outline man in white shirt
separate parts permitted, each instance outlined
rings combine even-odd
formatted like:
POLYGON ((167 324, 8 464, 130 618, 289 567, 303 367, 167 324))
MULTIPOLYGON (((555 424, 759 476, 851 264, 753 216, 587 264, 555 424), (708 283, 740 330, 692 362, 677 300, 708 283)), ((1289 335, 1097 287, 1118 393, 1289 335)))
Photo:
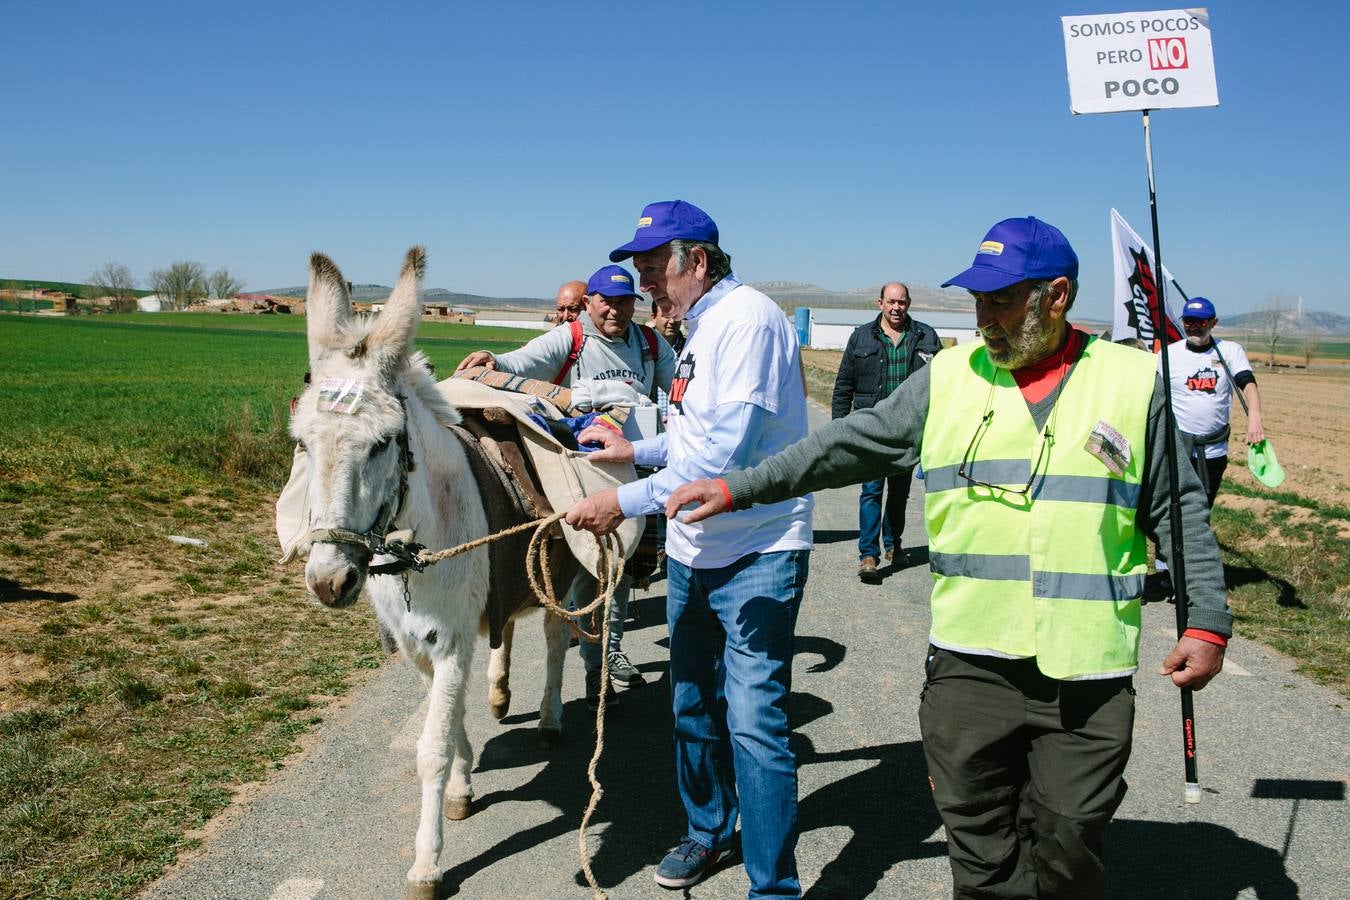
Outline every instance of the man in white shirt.
POLYGON ((1212 331, 1218 321, 1213 303, 1204 297, 1195 297, 1187 301, 1182 311, 1182 321, 1187 337, 1168 346, 1172 400, 1178 428, 1194 446, 1192 461, 1206 488, 1209 504, 1212 508, 1228 459, 1228 426, 1234 387, 1241 391, 1247 407, 1246 441, 1253 445, 1264 440, 1260 398, 1255 378, 1243 346, 1235 342, 1213 338, 1212 331))
MULTIPOLYGON (((806 495, 693 524, 670 520, 666 547, 669 584, 667 603, 677 782, 689 823, 685 838, 658 864, 654 879, 665 888, 684 888, 699 882, 733 846, 738 817, 744 863, 754 897, 800 897, 795 851, 798 830, 796 765, 789 743, 787 710, 796 619, 805 584, 812 541, 812 499, 806 495)), ((645 207, 633 239, 609 255, 615 262, 633 255, 641 286, 665 316, 686 322, 689 331, 671 386, 666 434, 632 444, 599 428, 580 435, 606 443, 592 458, 668 466, 648 478, 588 498, 569 510, 567 523, 604 534, 626 517, 661 513, 675 486, 753 465, 804 437, 807 431, 805 394, 795 328, 772 300, 735 277, 713 221, 701 209, 683 201, 665 201, 645 207)))

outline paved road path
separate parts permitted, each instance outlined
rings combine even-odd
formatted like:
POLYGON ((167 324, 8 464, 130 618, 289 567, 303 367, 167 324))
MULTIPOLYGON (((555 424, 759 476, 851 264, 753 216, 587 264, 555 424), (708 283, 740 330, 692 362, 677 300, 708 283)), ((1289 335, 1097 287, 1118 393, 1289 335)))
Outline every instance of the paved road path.
MULTIPOLYGON (((1292 674, 1288 661, 1248 641, 1234 640, 1224 675, 1196 698, 1204 801, 1195 807, 1182 804, 1177 693, 1148 671, 1171 645, 1172 607, 1146 607, 1134 755, 1128 773, 1130 791, 1109 835, 1115 895, 1122 898, 1350 897, 1350 826, 1343 789, 1350 774, 1347 719, 1341 698, 1292 674)), ((928 621, 929 586, 917 484, 905 536, 916 551, 912 567, 887 571, 882 586, 866 587, 856 581, 856 488, 817 494, 816 551, 799 624, 793 706, 801 801, 800 867, 807 898, 937 898, 951 895, 944 836, 927 793, 916 715, 928 621)), ((330 713, 308 752, 223 816, 202 851, 179 865, 147 893, 150 897, 278 900, 399 897, 409 863, 419 796, 413 761, 422 689, 412 671, 396 659, 330 713)), ((446 827, 444 895, 465 898, 581 898, 576 831, 588 797, 584 773, 594 739, 583 702, 581 663, 569 655, 564 687, 566 747, 548 754, 535 749, 533 727, 543 666, 540 629, 527 625, 517 630, 513 712, 500 724, 487 716, 481 646, 467 728, 477 750, 474 815, 446 827)), ((673 896, 652 884, 653 865, 684 830, 673 778, 665 670, 664 581, 637 593, 625 647, 651 683, 624 695, 609 722, 600 776, 607 790, 590 832, 594 871, 613 898, 673 896)), ((689 892, 695 898, 742 898, 748 886, 741 868, 732 865, 689 892)))

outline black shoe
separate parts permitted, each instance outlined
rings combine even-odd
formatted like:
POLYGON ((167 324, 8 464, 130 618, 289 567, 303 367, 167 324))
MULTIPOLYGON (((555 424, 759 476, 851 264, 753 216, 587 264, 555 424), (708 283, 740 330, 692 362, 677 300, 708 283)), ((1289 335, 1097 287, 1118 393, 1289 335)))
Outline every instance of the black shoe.
MULTIPOLYGON (((586 692, 585 696, 586 704, 591 711, 597 711, 599 706, 601 675, 599 670, 585 672, 585 678, 586 692)), ((606 686, 606 707, 617 705, 619 697, 612 684, 606 686)))

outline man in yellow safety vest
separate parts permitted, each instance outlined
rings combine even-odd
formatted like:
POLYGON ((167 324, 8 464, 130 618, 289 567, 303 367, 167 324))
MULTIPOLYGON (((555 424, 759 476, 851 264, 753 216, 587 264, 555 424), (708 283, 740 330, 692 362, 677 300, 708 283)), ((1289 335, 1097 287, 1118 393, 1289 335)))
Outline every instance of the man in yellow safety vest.
MULTIPOLYGON (((1153 537, 1165 558, 1170 547, 1169 484, 1165 463, 1164 390, 1151 354, 1094 339, 1066 320, 1077 292, 1078 258, 1060 230, 1030 217, 1004 220, 989 230, 970 267, 949 281, 972 292, 982 339, 942 352, 877 405, 835 421, 755 467, 678 488, 666 509, 688 521, 823 489, 875 479, 921 464, 925 473, 925 518, 933 577, 932 624, 919 717, 934 798, 945 824, 956 897, 1105 897, 1103 842, 1108 823, 1126 790, 1123 774, 1130 751, 1147 537, 1153 537)), ((1190 467, 1181 466, 1180 499, 1191 626, 1159 667, 1178 686, 1200 689, 1220 670, 1231 627, 1220 560, 1202 487, 1190 467)))

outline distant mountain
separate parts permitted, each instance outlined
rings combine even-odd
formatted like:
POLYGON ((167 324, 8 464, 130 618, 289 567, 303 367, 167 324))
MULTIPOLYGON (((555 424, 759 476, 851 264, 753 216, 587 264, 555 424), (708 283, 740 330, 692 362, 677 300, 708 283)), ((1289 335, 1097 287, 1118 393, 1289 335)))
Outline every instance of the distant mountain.
MULTIPOLYGON (((806 283, 785 281, 772 281, 752 284, 789 312, 799 306, 874 309, 882 285, 837 291, 806 283)), ((441 288, 423 289, 422 298, 424 302, 441 302, 471 308, 500 308, 553 309, 553 299, 521 297, 502 298, 460 293, 441 288)), ((973 301, 965 291, 942 290, 911 283, 910 292, 915 309, 967 311, 973 309, 973 301)), ((353 299, 359 303, 385 300, 392 288, 376 284, 355 284, 352 289, 353 299)), ((303 297, 306 292, 305 286, 260 291, 274 296, 303 297)))
MULTIPOLYGON (((471 308, 492 308, 515 307, 553 309, 552 298, 532 298, 524 297, 502 298, 460 293, 441 288, 427 288, 422 291, 422 302, 440 303, 471 308)), ((353 284, 352 289, 353 301, 365 303, 385 300, 392 291, 392 287, 376 284, 353 284)), ((281 297, 304 297, 307 291, 306 287, 291 287, 258 292, 281 297)))
MULTIPOLYGON (((1350 335, 1350 317, 1332 312, 1319 310, 1303 310, 1301 316, 1296 309, 1287 309, 1280 312, 1280 333, 1286 336, 1307 335, 1323 336, 1338 335, 1350 335)), ((1236 331, 1258 332, 1265 329, 1269 313, 1263 310, 1221 318, 1219 330, 1231 332, 1236 331)))
MULTIPOLYGON (((882 284, 843 291, 835 291, 807 283, 783 281, 757 282, 752 285, 774 299, 781 306, 787 309, 801 306, 875 309, 882 284)), ((909 284, 909 291, 915 309, 967 311, 973 309, 973 301, 965 291, 935 289, 920 284, 909 284)))

